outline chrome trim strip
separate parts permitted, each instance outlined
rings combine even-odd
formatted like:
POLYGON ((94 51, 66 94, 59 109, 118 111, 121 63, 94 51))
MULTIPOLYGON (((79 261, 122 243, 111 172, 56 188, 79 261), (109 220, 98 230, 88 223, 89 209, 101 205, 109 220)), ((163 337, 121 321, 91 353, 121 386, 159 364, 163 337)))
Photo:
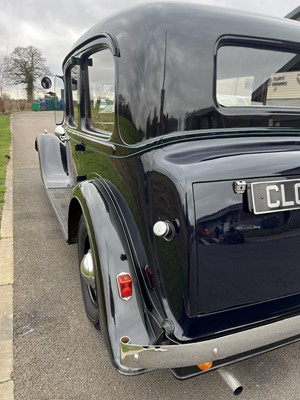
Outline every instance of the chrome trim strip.
POLYGON ((120 350, 121 364, 129 368, 174 368, 195 365, 206 362, 224 359, 265 346, 275 344, 281 341, 294 338, 298 335, 300 340, 300 316, 296 316, 272 323, 214 339, 194 343, 177 345, 160 345, 162 346, 130 344, 130 337, 124 337, 120 339, 120 350))

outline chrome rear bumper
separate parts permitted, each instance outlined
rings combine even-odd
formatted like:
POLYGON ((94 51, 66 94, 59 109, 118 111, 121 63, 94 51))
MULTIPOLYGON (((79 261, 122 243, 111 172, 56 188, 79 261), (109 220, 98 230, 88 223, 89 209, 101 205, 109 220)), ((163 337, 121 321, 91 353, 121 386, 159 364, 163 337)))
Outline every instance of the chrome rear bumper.
POLYGON ((121 364, 129 368, 143 368, 147 369, 158 368, 176 368, 200 364, 209 361, 213 361, 225 359, 231 357, 266 346, 272 347, 278 347, 278 343, 282 341, 295 341, 300 339, 300 316, 295 316, 279 321, 217 338, 189 344, 152 346, 154 345, 138 345, 130 343, 130 338, 124 336, 120 340, 120 350, 121 364))

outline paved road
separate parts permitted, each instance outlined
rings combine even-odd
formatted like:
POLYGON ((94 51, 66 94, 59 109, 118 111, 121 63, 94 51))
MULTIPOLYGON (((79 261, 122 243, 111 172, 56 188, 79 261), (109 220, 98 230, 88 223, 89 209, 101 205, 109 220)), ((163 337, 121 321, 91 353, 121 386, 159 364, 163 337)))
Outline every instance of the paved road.
MULTIPOLYGON (((224 400, 232 398, 232 394, 216 372, 194 379, 182 382, 175 380, 169 371, 156 371, 137 377, 125 377, 118 374, 111 365, 101 336, 91 325, 85 317, 81 296, 77 262, 76 246, 66 246, 40 179, 37 154, 34 149, 34 137, 45 128, 52 132, 54 128, 53 114, 45 112, 37 113, 28 112, 13 116, 14 168, 14 362, 15 400, 91 400, 95 399, 108 400, 120 399, 125 400, 145 399, 149 400, 188 399, 224 400)), ((287 400, 300 399, 300 344, 295 344, 288 347, 238 364, 230 368, 244 385, 244 391, 240 396, 240 400, 281 399, 287 400)))

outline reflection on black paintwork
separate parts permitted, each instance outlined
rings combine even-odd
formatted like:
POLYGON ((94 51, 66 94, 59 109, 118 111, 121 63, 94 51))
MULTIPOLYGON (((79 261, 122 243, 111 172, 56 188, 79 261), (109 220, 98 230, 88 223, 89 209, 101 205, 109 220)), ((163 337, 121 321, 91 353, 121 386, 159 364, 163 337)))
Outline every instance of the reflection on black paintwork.
MULTIPOLYGON (((110 83, 104 87, 100 86, 98 74, 90 78, 90 93, 85 89, 84 67, 92 74, 93 66, 82 65, 79 98, 80 115, 75 127, 69 122, 67 129, 76 166, 76 177, 91 180, 98 178, 120 195, 112 198, 115 204, 120 197, 127 206, 138 235, 127 235, 133 246, 132 255, 137 249, 144 255, 135 261, 134 272, 140 281, 145 275, 145 266, 149 264, 154 282, 142 286, 141 292, 147 299, 142 305, 151 316, 152 308, 158 310, 159 318, 173 320, 175 340, 192 340, 272 318, 275 314, 281 316, 297 302, 300 278, 300 254, 294 251, 299 241, 300 211, 275 213, 257 216, 247 210, 247 194, 235 194, 232 187, 233 180, 276 179, 299 175, 299 131, 293 130, 294 137, 290 137, 291 128, 299 128, 299 116, 289 111, 268 113, 267 108, 257 111, 225 110, 217 105, 214 95, 215 75, 215 55, 220 37, 232 26, 236 35, 266 38, 273 32, 272 47, 282 39, 290 43, 300 28, 282 29, 267 19, 260 25, 254 17, 240 15, 233 20, 224 10, 217 12, 208 7, 189 5, 154 4, 122 13, 93 28, 79 40, 83 48, 96 37, 82 57, 91 57, 96 67, 96 49, 102 49, 98 32, 113 32, 117 42, 109 44, 111 49, 118 43, 119 51, 112 51, 110 70, 115 65, 115 93, 110 83), (178 227, 174 240, 169 242, 154 236, 153 225, 159 220, 178 221, 178 227), (111 111, 114 99, 116 103, 112 120, 102 120, 103 115, 111 111), (140 248, 134 248, 137 236, 141 238, 140 248), (162 136, 173 132, 181 132, 177 135, 162 136), (111 135, 104 132, 109 124, 111 135), (230 127, 247 129, 221 130, 230 127), (100 121, 99 132, 94 130, 100 121), (272 304, 257 305, 264 301, 272 304), (86 112, 92 107, 93 114, 86 112)), ((96 227, 101 233, 107 229, 100 224, 96 227)), ((119 254, 112 262, 120 262, 119 254)), ((104 36, 105 48, 109 39, 104 36)))
MULTIPOLYGON (((119 129, 124 142, 132 144, 173 132, 233 127, 298 127, 298 117, 294 114, 263 114, 258 112, 240 113, 238 118, 223 112, 222 107, 216 107, 214 88, 215 88, 215 63, 214 52, 220 37, 224 37, 224 31, 228 31, 227 11, 214 12, 208 7, 201 7, 201 23, 199 23, 198 4, 177 4, 176 8, 166 4, 152 4, 126 12, 119 16, 107 20, 101 27, 101 31, 114 32, 120 48, 120 57, 116 59, 119 75, 118 85, 119 129)), ((275 31, 267 20, 262 25, 256 24, 255 35, 261 38, 267 38, 273 32, 271 48, 278 40, 278 47, 282 41, 282 33, 279 28, 275 31)), ((235 32, 243 32, 243 37, 253 37, 253 19, 240 16, 235 22, 235 32)), ((91 35, 99 33, 99 28, 94 27, 82 41, 91 35)), ((295 40, 295 36, 291 36, 288 40, 295 40)), ((285 44, 283 51, 288 51, 285 44)))
POLYGON ((281 296, 286 296, 298 292, 297 282, 300 278, 300 272, 298 266, 300 262, 300 257, 298 253, 289 251, 299 241, 300 225, 300 211, 289 211, 257 215, 252 214, 247 207, 246 194, 235 194, 230 181, 210 183, 200 183, 194 185, 194 193, 196 208, 196 226, 198 249, 198 312, 212 312, 222 308, 234 307, 253 302, 266 301, 281 296), (286 257, 289 257, 289 262, 286 266, 286 257), (213 303, 208 299, 215 298, 213 303))

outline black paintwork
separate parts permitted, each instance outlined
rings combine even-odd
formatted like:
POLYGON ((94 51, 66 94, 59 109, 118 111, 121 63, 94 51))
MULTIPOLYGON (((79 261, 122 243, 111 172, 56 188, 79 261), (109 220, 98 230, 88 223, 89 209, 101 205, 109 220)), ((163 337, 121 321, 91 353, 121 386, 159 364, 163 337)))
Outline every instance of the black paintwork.
POLYGON ((115 57, 119 74, 118 91, 119 124, 122 141, 132 144, 172 132, 205 129, 236 127, 250 128, 254 126, 269 127, 270 123, 274 126, 297 128, 298 115, 293 112, 278 112, 269 110, 252 110, 241 113, 238 118, 230 111, 217 107, 213 97, 215 69, 215 58, 217 46, 224 42, 231 43, 241 43, 241 39, 259 46, 263 43, 284 48, 300 50, 299 45, 296 41, 300 33, 300 25, 295 22, 236 12, 231 10, 185 3, 179 4, 155 4, 135 8, 115 16, 91 28, 73 47, 78 50, 81 44, 91 40, 102 32, 112 32, 118 43, 121 57, 115 57))
POLYGON ((300 177, 300 114, 294 110, 270 108, 225 110, 217 105, 214 98, 215 55, 217 46, 223 41, 238 43, 243 41, 259 46, 263 45, 299 50, 300 27, 299 23, 185 3, 181 4, 157 4, 138 7, 112 17, 88 31, 75 45, 63 63, 66 86, 66 122, 70 108, 68 71, 71 64, 80 60, 91 46, 108 46, 114 55, 116 74, 116 124, 112 136, 102 136, 87 129, 85 85, 82 80, 79 123, 77 128, 67 122, 64 128, 70 141, 64 142, 65 152, 58 153, 59 145, 48 135, 40 135, 38 143, 43 178, 46 184, 52 165, 43 155, 46 149, 62 160, 55 172, 61 172, 69 164, 65 182, 76 182, 68 213, 69 243, 76 243, 77 227, 82 211, 87 219, 97 257, 97 282, 106 313, 108 337, 111 343, 113 358, 118 368, 127 374, 141 371, 125 371, 119 363, 118 342, 121 335, 129 335, 134 343, 148 344, 167 339, 162 335, 167 324, 168 341, 189 342, 300 313, 299 255, 297 251, 300 223, 300 211, 287 211, 275 214, 255 215, 249 211, 247 194, 234 194, 233 182, 239 180, 248 182, 280 180, 300 177), (128 303, 120 299, 116 288, 116 275, 123 271, 131 273, 134 281, 134 296, 128 303), (174 240, 169 242, 153 236, 153 224, 159 220, 169 220, 177 231, 174 240), (147 265, 152 272, 151 278, 147 272, 147 265))

